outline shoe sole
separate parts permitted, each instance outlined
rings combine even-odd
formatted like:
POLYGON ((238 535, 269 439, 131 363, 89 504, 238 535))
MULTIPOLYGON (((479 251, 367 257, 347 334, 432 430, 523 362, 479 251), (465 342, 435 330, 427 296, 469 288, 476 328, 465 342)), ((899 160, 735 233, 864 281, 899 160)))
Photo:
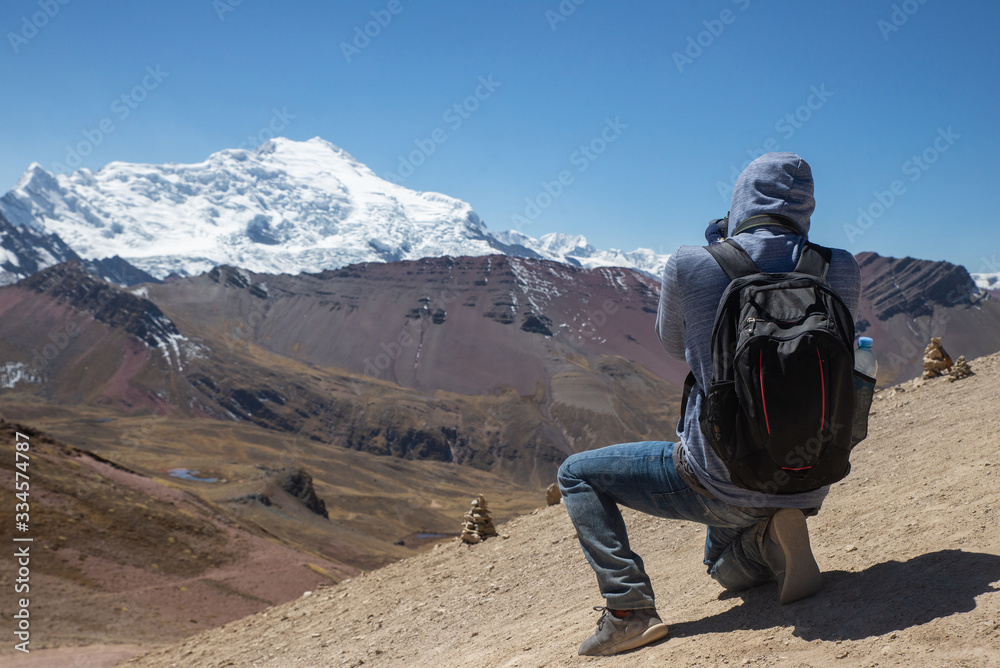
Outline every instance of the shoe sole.
POLYGON ((617 645, 607 648, 598 654, 598 656, 606 656, 616 654, 638 648, 665 637, 669 631, 668 625, 661 623, 649 628, 640 635, 629 639, 622 642, 617 645))
POLYGON ((820 571, 811 550, 806 520, 802 512, 794 509, 781 509, 773 516, 771 527, 777 542, 783 552, 785 567, 785 575, 780 587, 779 599, 781 604, 787 604, 813 595, 819 590, 821 582, 820 571))

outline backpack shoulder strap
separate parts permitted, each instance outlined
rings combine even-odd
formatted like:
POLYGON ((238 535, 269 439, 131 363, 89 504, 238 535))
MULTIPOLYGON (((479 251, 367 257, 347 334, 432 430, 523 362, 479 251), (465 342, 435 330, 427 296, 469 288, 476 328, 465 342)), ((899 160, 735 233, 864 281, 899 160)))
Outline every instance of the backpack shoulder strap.
POLYGON ((706 246, 706 250, 710 253, 731 280, 752 274, 761 273, 759 268, 746 251, 734 239, 730 238, 723 242, 706 246))
POLYGON ((803 273, 815 276, 825 280, 829 269, 832 257, 832 253, 831 249, 811 243, 807 241, 803 247, 800 257, 794 271, 798 273, 803 273))
POLYGON ((682 395, 681 409, 680 411, 682 425, 683 423, 690 394, 697 382, 696 378, 692 371, 689 371, 684 383, 682 395))

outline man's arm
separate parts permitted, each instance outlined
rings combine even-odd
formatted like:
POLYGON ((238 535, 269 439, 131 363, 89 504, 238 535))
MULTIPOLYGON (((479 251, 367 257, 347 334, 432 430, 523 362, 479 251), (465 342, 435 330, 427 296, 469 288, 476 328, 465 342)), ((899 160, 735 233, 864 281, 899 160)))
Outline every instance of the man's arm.
POLYGON ((655 330, 661 343, 668 354, 674 359, 685 360, 684 332, 685 328, 681 298, 681 289, 678 277, 677 259, 678 253, 674 253, 669 258, 664 270, 661 285, 661 290, 655 330))
POLYGON ((834 249, 830 272, 827 279, 837 292, 851 313, 856 322, 859 314, 861 291, 861 278, 859 265, 853 255, 846 250, 834 249))

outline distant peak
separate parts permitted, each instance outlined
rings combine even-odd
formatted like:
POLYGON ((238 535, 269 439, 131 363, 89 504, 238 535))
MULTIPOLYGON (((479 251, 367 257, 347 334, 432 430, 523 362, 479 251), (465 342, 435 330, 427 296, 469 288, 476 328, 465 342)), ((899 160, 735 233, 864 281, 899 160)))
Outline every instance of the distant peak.
POLYGON ((339 152, 344 150, 330 142, 318 136, 312 138, 301 143, 314 144, 327 147, 339 152))
POLYGON ((252 152, 253 154, 261 157, 270 155, 287 157, 293 156, 297 159, 304 159, 316 161, 322 161, 334 158, 348 164, 357 171, 374 175, 369 168, 344 149, 318 136, 304 141, 290 139, 285 137, 276 137, 265 142, 252 152))
POLYGON ((23 173, 14 189, 33 188, 57 187, 58 183, 56 177, 51 173, 46 170, 37 162, 32 162, 29 166, 27 170, 23 173))
POLYGON ((318 136, 306 140, 296 140, 285 137, 277 137, 267 140, 257 148, 255 152, 265 153, 277 150, 314 150, 318 148, 322 148, 341 155, 350 155, 338 146, 318 136))

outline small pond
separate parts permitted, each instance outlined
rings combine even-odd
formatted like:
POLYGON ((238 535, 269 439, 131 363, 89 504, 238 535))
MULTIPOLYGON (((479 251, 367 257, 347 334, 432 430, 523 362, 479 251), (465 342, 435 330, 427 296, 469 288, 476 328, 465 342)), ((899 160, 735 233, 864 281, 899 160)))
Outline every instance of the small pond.
POLYGON ((212 483, 219 482, 219 478, 203 476, 199 471, 183 468, 175 468, 168 471, 170 476, 182 479, 203 482, 212 483))

